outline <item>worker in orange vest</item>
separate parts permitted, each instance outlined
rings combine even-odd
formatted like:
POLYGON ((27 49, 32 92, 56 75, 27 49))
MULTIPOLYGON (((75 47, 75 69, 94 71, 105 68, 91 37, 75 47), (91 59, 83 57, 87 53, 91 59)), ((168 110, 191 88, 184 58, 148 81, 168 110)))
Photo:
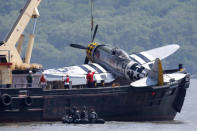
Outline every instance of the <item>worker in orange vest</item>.
POLYGON ((91 72, 91 70, 89 70, 87 75, 86 76, 88 88, 90 88, 94 87, 94 79, 93 79, 95 72, 91 72))
POLYGON ((69 88, 69 82, 70 80, 69 75, 66 75, 66 78, 64 80, 64 86, 65 88, 69 88))
POLYGON ((43 73, 40 78, 39 85, 43 88, 45 88, 47 84, 46 79, 43 73))

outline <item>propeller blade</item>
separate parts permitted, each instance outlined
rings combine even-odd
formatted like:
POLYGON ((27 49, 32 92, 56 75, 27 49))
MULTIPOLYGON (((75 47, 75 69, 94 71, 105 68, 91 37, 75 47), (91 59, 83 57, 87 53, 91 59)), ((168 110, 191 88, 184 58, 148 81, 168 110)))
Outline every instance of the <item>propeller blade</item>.
POLYGON ((98 23, 95 28, 94 33, 92 38, 92 42, 93 42, 97 32, 98 27, 98 23))
POLYGON ((84 63, 84 64, 88 64, 89 60, 87 56, 86 57, 84 63))
POLYGON ((87 49, 87 47, 83 46, 84 45, 74 44, 70 44, 71 47, 82 49, 87 49))

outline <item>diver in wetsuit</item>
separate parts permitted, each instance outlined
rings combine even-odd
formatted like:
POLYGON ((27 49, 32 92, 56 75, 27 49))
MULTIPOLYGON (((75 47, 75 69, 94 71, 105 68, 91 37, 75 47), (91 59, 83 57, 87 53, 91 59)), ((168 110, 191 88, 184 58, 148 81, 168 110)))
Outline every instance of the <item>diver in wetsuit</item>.
POLYGON ((89 121, 88 118, 88 112, 86 106, 84 106, 81 112, 81 121, 84 122, 84 123, 89 121))
POLYGON ((72 123, 73 122, 72 113, 71 109, 66 109, 66 113, 62 118, 62 122, 65 123, 72 123))
POLYGON ((91 123, 95 123, 96 119, 97 121, 98 116, 94 109, 92 108, 90 111, 89 116, 89 120, 91 123))
POLYGON ((80 111, 76 108, 78 107, 74 106, 71 111, 71 115, 74 123, 77 122, 81 121, 80 120, 80 111))

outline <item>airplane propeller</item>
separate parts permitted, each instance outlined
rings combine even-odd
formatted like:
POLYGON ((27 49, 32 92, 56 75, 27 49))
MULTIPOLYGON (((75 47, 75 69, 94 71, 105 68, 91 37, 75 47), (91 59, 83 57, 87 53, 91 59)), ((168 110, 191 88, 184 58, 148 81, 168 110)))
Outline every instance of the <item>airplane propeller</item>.
POLYGON ((88 48, 82 45, 76 44, 70 44, 71 47, 81 49, 86 49, 88 48))
MULTIPOLYGON (((81 49, 86 49, 89 47, 82 46, 84 45, 74 44, 70 44, 71 47, 81 49)), ((93 42, 96 36, 96 35, 98 28, 98 23, 95 27, 94 33, 92 38, 91 42, 93 42)), ((87 56, 85 58, 84 64, 88 64, 89 60, 87 56)))
MULTIPOLYGON (((91 43, 92 42, 93 42, 97 32, 98 27, 98 23, 95 27, 94 33, 92 39, 91 43)), ((87 56, 85 58, 84 64, 88 64, 89 60, 87 56)))
POLYGON ((91 43, 92 42, 93 42, 97 32, 98 27, 98 23, 95 27, 94 33, 92 39, 91 43))

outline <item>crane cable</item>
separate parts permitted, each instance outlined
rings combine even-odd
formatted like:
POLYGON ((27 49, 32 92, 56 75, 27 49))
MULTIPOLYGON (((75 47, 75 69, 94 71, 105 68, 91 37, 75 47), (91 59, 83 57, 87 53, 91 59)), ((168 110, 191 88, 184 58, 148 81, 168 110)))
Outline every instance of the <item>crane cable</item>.
POLYGON ((94 17, 93 18, 94 14, 94 7, 93 0, 90 0, 91 8, 91 41, 93 38, 93 33, 94 23, 94 19, 93 21, 94 17))
POLYGON ((37 18, 35 18, 33 29, 32 35, 33 34, 34 36, 35 33, 37 21, 37 18))

